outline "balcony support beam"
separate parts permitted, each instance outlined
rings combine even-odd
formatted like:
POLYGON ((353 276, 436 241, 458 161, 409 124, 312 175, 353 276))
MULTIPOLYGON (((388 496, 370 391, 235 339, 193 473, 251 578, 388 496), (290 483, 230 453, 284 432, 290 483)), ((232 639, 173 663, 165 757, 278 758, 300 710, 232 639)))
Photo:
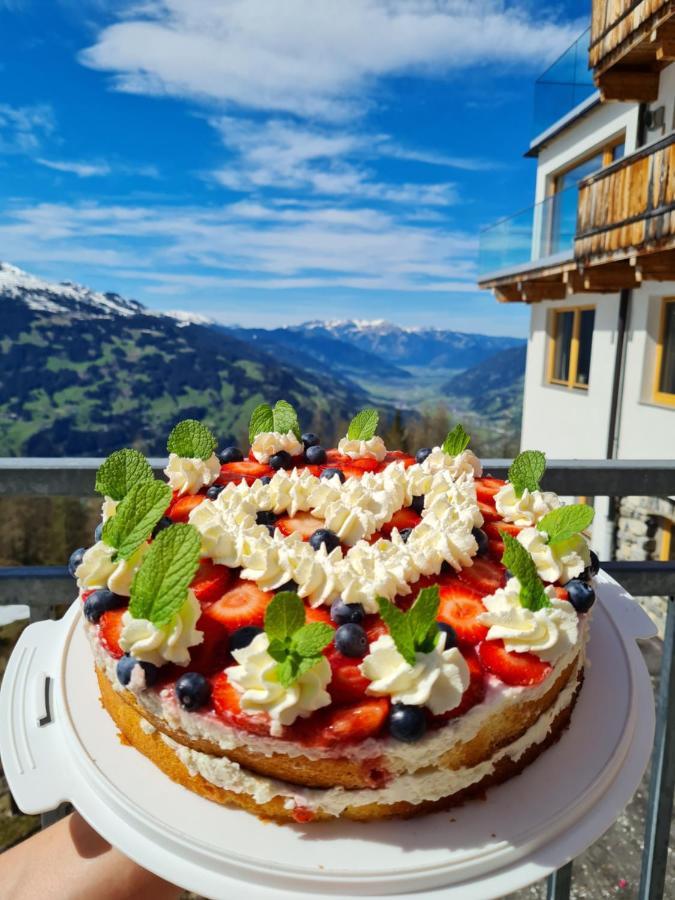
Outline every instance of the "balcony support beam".
POLYGON ((598 83, 602 100, 607 101, 615 100, 619 101, 652 102, 658 98, 659 71, 616 67, 600 76, 598 83))

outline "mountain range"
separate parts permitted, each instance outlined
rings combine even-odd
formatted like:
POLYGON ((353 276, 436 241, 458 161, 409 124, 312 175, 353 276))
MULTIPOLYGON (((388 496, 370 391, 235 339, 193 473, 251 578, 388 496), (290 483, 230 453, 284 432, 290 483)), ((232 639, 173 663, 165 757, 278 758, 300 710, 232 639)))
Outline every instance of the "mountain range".
POLYGON ((190 416, 206 421, 223 443, 244 441, 251 408, 264 400, 287 399, 302 412, 302 426, 320 432, 326 443, 335 441, 355 411, 368 403, 376 403, 386 422, 398 408, 419 417, 420 384, 424 384, 424 399, 451 406, 456 399, 461 407, 473 393, 476 406, 509 421, 518 410, 523 340, 424 328, 405 328, 382 321, 319 321, 273 329, 229 327, 200 315, 180 312, 160 313, 114 293, 100 293, 70 282, 50 282, 0 262, 0 455, 56 456, 103 455, 120 446, 133 445, 147 453, 163 454, 166 434, 177 420, 190 416), (516 354, 502 358, 505 376, 488 381, 475 369, 493 372, 500 354, 516 354))

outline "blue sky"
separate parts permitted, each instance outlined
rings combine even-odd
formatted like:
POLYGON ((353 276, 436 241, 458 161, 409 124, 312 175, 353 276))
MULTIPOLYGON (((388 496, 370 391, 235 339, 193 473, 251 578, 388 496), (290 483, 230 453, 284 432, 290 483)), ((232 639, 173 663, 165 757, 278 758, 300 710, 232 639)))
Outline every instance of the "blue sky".
POLYGON ((531 136, 533 79, 585 28, 589 2, 538 3, 534 0, 245 0, 0 0, 0 258, 49 278, 77 281, 137 298, 151 307, 201 312, 228 322, 268 326, 319 318, 384 318, 403 324, 432 325, 485 333, 526 334, 527 309, 519 304, 503 306, 475 288, 478 229, 531 203, 535 163, 522 157, 531 136))

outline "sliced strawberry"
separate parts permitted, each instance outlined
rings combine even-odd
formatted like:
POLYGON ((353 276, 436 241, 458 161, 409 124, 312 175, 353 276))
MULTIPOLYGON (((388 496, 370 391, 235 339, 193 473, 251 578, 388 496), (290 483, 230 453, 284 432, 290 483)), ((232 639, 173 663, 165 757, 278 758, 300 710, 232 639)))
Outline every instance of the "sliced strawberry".
POLYGON ((81 601, 84 603, 89 596, 93 593, 94 593, 94 590, 86 590, 88 591, 83 591, 81 595, 81 601))
POLYGON ((305 614, 306 622, 321 622, 335 627, 335 624, 332 622, 328 608, 324 606, 316 607, 312 607, 305 604, 305 614))
POLYGON ((270 466, 249 460, 244 460, 239 462, 227 463, 221 466, 221 471, 219 476, 216 481, 217 484, 238 483, 244 480, 250 485, 256 480, 265 476, 274 476, 274 469, 270 466))
POLYGON ((309 746, 331 747, 341 744, 362 741, 379 733, 384 725, 389 711, 389 701, 385 699, 371 699, 347 706, 329 708, 315 713, 306 721, 292 726, 292 731, 299 740, 309 746))
POLYGON ((478 557, 474 557, 472 566, 464 569, 457 576, 482 596, 494 593, 500 587, 504 584, 505 567, 498 561, 478 557))
POLYGON ((469 669, 470 681, 468 686, 462 697, 460 704, 449 712, 431 718, 431 727, 438 727, 452 718, 456 718, 462 715, 474 706, 482 702, 486 694, 485 672, 474 650, 463 649, 462 653, 469 669))
POLYGON ((500 520, 501 516, 496 510, 495 506, 491 503, 478 500, 478 507, 482 515, 485 522, 495 522, 500 520))
POLYGON ((269 717, 264 713, 257 713, 249 714, 241 709, 239 693, 229 680, 226 672, 220 672, 211 678, 212 692, 212 702, 217 715, 227 724, 258 735, 269 735, 269 717))
POLYGON ((554 588, 555 594, 557 599, 565 601, 569 601, 569 594, 567 590, 562 586, 556 585, 554 588))
POLYGON ((485 611, 480 595, 458 579, 451 583, 447 583, 440 587, 440 603, 438 616, 439 620, 445 622, 453 627, 457 635, 458 641, 465 645, 474 645, 485 639, 489 629, 477 620, 478 616, 485 611))
POLYGON ((476 494, 479 501, 485 502, 494 505, 494 495, 503 487, 506 482, 500 479, 489 477, 484 477, 475 480, 476 494))
POLYGON ((421 517, 411 507, 398 510, 389 521, 381 527, 381 531, 388 537, 395 527, 400 531, 409 528, 415 528, 421 521, 421 517))
POLYGON ((304 541, 308 540, 317 529, 324 527, 324 521, 313 516, 308 512, 298 512, 294 517, 283 516, 276 520, 276 526, 284 535, 289 536, 294 533, 298 533, 304 541))
POLYGON ((207 676, 223 669, 230 659, 228 648, 228 632, 224 625, 214 619, 202 614, 196 624, 196 628, 203 633, 203 640, 201 644, 195 646, 190 649, 190 671, 196 671, 207 676))
POLYGON ((206 498, 204 494, 189 494, 176 499, 169 509, 167 515, 174 522, 187 523, 192 510, 202 503, 206 498))
POLYGON ((485 640, 478 647, 478 654, 483 667, 495 675, 502 681, 508 685, 523 686, 535 685, 541 683, 551 670, 551 666, 530 653, 516 653, 506 651, 502 640, 485 640))
POLYGON ((379 540, 383 538, 384 536, 382 531, 377 531, 372 534, 366 539, 369 544, 375 544, 379 540))
POLYGON ((127 608, 119 608, 106 611, 101 616, 99 620, 99 638, 103 646, 112 657, 119 659, 125 654, 119 644, 119 640, 122 630, 122 617, 127 608))
POLYGON ((200 564, 196 574, 191 584, 191 588, 200 604, 204 606, 218 599, 226 590, 233 578, 233 571, 227 566, 216 564, 211 560, 205 558, 200 564))
MULTIPOLYGON (((346 479, 347 478, 353 477, 357 478, 361 478, 364 473, 362 469, 350 464, 351 465, 342 465, 340 468, 346 479)), ((350 463, 355 461, 350 461, 350 463)))
POLYGON ((483 529, 489 537, 488 548, 489 555, 496 561, 501 562, 504 551, 504 542, 500 532, 505 532, 513 536, 517 536, 521 529, 513 523, 497 522, 487 522, 483 525, 483 529))
POLYGON ((369 615, 364 618, 363 625, 367 634, 369 644, 377 640, 379 637, 388 633, 388 629, 382 619, 377 615, 369 615))
POLYGON ((352 464, 352 460, 349 456, 341 454, 337 449, 330 449, 326 451, 326 461, 325 466, 331 468, 336 468, 341 469, 344 465, 348 466, 352 464))
POLYGON ((231 632, 245 625, 262 626, 266 609, 273 597, 273 592, 262 591, 253 581, 238 579, 222 596, 205 609, 204 615, 215 620, 223 625, 231 632))
POLYGON ((361 470, 363 472, 376 472, 379 468, 379 462, 373 458, 359 458, 357 459, 349 459, 348 466, 361 470))
POLYGON ((388 451, 384 459, 380 465, 380 469, 387 468, 385 467, 394 462, 402 462, 405 468, 407 468, 415 463, 415 459, 416 458, 399 450, 397 451, 388 451))
POLYGON ((331 667, 331 679, 328 690, 334 702, 340 704, 349 703, 366 698, 366 689, 371 682, 361 674, 359 667, 360 661, 344 656, 331 644, 326 653, 327 658, 331 667))

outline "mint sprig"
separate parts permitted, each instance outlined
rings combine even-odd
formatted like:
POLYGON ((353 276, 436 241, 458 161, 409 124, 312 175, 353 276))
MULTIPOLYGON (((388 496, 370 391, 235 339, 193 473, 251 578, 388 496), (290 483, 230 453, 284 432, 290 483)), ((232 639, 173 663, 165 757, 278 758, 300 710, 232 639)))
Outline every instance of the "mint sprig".
POLYGON ((300 437, 300 428, 297 413, 291 404, 283 400, 278 400, 273 408, 265 403, 258 406, 252 411, 249 427, 249 439, 252 444, 258 434, 266 432, 277 432, 281 434, 287 434, 290 430, 299 441, 300 437))
POLYGON ((456 456, 462 453, 468 446, 471 440, 470 436, 459 422, 448 434, 442 446, 443 452, 450 456, 456 456))
POLYGON ((145 457, 139 451, 132 449, 121 449, 110 454, 98 469, 95 484, 95 491, 116 501, 121 501, 133 485, 140 482, 153 480, 153 472, 145 457))
POLYGON ((440 600, 438 585, 421 589, 413 605, 407 612, 403 612, 390 601, 382 596, 377 598, 380 614, 388 629, 398 651, 409 665, 416 665, 416 652, 427 653, 432 652, 437 642, 439 633, 437 618, 440 600))
POLYGON ((540 489, 540 482, 546 468, 546 458, 544 453, 540 451, 522 451, 514 460, 508 471, 508 479, 513 486, 518 497, 522 496, 525 489, 531 492, 540 489))
POLYGON ((285 687, 289 687, 322 659, 322 651, 333 639, 334 629, 326 623, 317 622, 305 623, 305 605, 295 592, 283 591, 276 594, 265 611, 264 629, 269 641, 268 652, 277 663, 276 672, 279 682, 285 687))
POLYGON ((519 598, 521 606, 534 612, 540 609, 552 606, 546 594, 543 583, 538 574, 535 563, 528 551, 516 538, 504 531, 500 531, 505 547, 502 558, 502 562, 518 580, 520 584, 519 598))
POLYGON ((194 527, 188 524, 175 524, 162 531, 153 542, 134 577, 131 588, 129 611, 134 618, 148 620, 158 627, 168 624, 181 608, 187 598, 188 588, 198 568, 200 556, 200 535, 194 527))
POLYGON ((157 480, 140 482, 131 487, 119 504, 114 515, 105 522, 101 536, 104 543, 116 550, 116 557, 128 559, 150 535, 153 529, 164 513, 172 497, 172 492, 169 485, 157 480))
POLYGON ((572 504, 551 511, 538 522, 537 527, 540 531, 547 532, 549 545, 565 542, 590 526, 594 517, 594 509, 584 504, 572 504))
POLYGON ((375 435, 379 419, 379 413, 373 408, 365 408, 355 415, 351 421, 348 429, 347 436, 348 440, 357 440, 368 441, 375 435))
POLYGON ((167 443, 167 449, 169 453, 173 453, 181 457, 206 460, 210 457, 216 448, 217 442, 213 434, 205 425, 194 419, 186 419, 177 424, 170 433, 167 443))

